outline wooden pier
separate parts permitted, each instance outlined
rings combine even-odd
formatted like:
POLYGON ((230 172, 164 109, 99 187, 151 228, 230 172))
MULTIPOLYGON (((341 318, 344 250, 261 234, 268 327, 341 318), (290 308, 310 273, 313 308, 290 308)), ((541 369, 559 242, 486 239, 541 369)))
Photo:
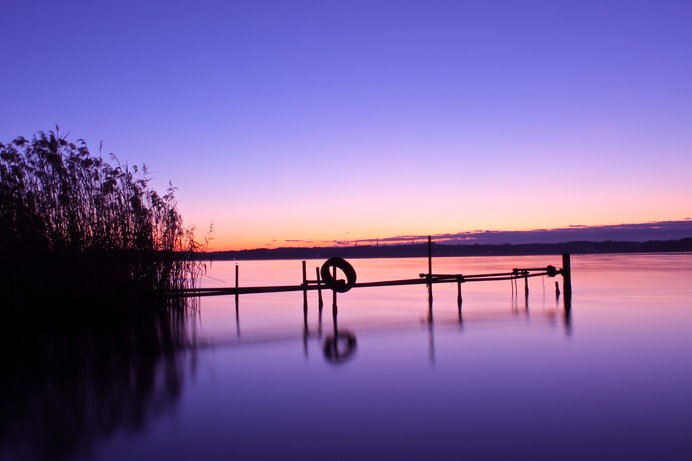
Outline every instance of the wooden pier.
MULTIPOLYGON (((525 280, 525 294, 528 298, 528 278, 544 276, 554 277, 560 274, 563 278, 563 289, 566 311, 571 307, 571 267, 569 254, 562 254, 562 268, 558 269, 551 265, 544 267, 514 268, 505 272, 476 274, 435 274, 432 270, 432 240, 428 236, 428 273, 422 273, 416 278, 367 282, 357 282, 355 270, 348 262, 340 258, 331 258, 324 263, 321 269, 316 268, 316 279, 307 279, 306 261, 302 261, 302 283, 295 285, 261 286, 240 287, 238 283, 238 265, 236 265, 235 280, 235 287, 190 288, 162 291, 157 294, 169 297, 200 297, 234 295, 237 303, 239 295, 263 293, 290 292, 303 291, 304 304, 307 308, 307 292, 318 290, 320 303, 322 304, 321 289, 331 289, 334 294, 346 292, 354 288, 364 288, 411 285, 424 285, 428 287, 430 304, 432 305, 432 285, 440 283, 457 283, 459 305, 461 301, 461 284, 465 283, 495 281, 510 281, 525 280), (337 279, 337 268, 344 273, 347 279, 337 279)), ((556 281, 556 297, 561 294, 556 281)))

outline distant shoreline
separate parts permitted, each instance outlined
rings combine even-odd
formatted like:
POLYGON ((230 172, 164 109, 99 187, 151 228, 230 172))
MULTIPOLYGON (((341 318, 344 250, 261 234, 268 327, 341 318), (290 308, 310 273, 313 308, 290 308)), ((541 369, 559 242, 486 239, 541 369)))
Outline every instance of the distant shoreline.
MULTIPOLYGON (((655 240, 643 242, 619 241, 574 241, 558 243, 504 244, 500 245, 488 244, 467 244, 459 245, 433 244, 433 257, 486 256, 511 256, 544 255, 567 253, 576 254, 641 253, 672 252, 692 252, 692 237, 676 240, 655 240)), ((229 251, 206 252, 195 255, 195 259, 212 260, 275 260, 298 259, 323 259, 331 257, 339 257, 353 259, 423 257, 427 256, 427 244, 416 244, 396 245, 333 247, 257 249, 229 251)))

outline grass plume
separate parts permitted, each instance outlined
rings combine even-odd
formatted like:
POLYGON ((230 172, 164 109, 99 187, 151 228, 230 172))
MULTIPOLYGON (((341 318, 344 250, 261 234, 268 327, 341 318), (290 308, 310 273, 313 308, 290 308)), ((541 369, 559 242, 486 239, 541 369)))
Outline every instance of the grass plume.
POLYGON ((108 298, 119 292, 137 290, 143 292, 192 287, 204 266, 189 257, 201 247, 195 240, 191 229, 185 228, 177 208, 172 185, 162 196, 150 187, 146 169, 121 164, 113 157, 113 165, 90 153, 84 140, 69 142, 55 130, 48 133, 40 132, 30 140, 20 136, 8 144, 0 144, 0 286, 4 296, 6 309, 31 303, 34 308, 39 303, 80 299, 108 298))

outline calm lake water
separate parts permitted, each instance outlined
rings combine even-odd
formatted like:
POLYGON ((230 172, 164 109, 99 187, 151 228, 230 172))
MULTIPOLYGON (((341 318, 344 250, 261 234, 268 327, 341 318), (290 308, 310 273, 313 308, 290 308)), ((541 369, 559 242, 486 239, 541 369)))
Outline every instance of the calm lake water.
MULTIPOLYGON (((153 389, 112 403, 94 419, 112 418, 106 431, 70 433, 73 440, 58 457, 101 460, 178 459, 236 459, 240 460, 327 459, 692 459, 692 253, 678 254, 598 255, 573 256, 573 301, 569 317, 555 295, 554 278, 530 278, 530 297, 513 298, 510 282, 464 283, 461 318, 457 309, 455 284, 435 284, 433 316, 429 316, 425 286, 354 289, 339 296, 337 325, 333 321, 331 292, 324 292, 324 308, 320 319, 316 292, 309 292, 308 324, 304 326, 302 293, 241 295, 237 315, 233 296, 203 298, 186 326, 192 346, 152 365, 153 389), (118 408, 131 408, 130 399, 145 399, 133 424, 131 418, 118 418, 118 408)), ((501 272, 516 267, 561 266, 560 256, 445 258, 434 259, 434 273, 466 273, 501 272)), ((240 286, 301 283, 301 261, 240 261, 240 286)), ((426 259, 351 260, 361 282, 415 277, 427 269, 426 259)), ((235 262, 213 262, 203 283, 207 286, 232 286, 235 262)), ((37 456, 30 448, 3 450, 6 459, 37 456)), ((79 383, 86 398, 98 399, 97 381, 79 383)), ((59 434, 71 428, 43 426, 34 429, 59 434)), ((313 278, 320 261, 308 261, 309 276, 313 278)))

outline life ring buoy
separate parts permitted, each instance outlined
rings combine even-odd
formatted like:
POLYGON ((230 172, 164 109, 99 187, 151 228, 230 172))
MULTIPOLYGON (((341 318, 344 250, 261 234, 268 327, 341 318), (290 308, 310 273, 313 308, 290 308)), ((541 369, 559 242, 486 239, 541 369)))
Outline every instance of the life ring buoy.
POLYGON ((327 260, 322 266, 320 272, 322 280, 327 287, 338 293, 344 293, 350 290, 355 285, 357 277, 356 272, 352 265, 342 258, 332 257, 327 260), (339 268, 345 275, 347 280, 339 280, 335 279, 332 273, 332 268, 339 268))

